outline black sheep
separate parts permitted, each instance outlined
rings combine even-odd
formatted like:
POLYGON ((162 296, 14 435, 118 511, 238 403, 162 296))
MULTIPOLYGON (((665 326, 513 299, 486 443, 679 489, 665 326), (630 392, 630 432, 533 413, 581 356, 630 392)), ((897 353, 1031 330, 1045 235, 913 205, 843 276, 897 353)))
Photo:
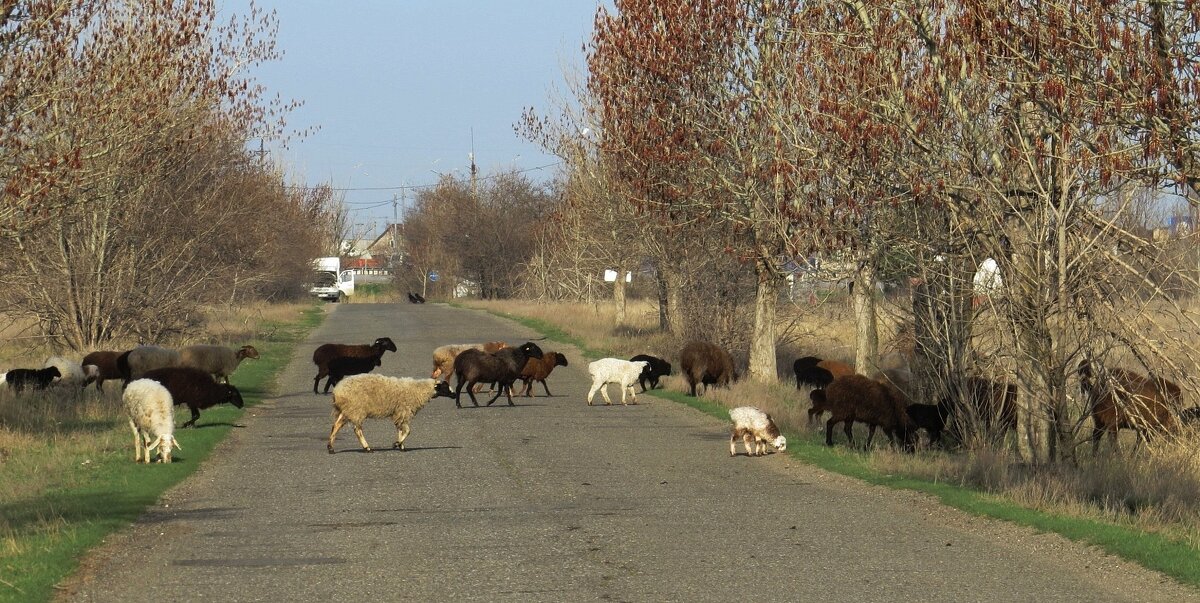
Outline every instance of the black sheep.
POLYGON ((850 375, 834 379, 825 389, 816 389, 809 393, 814 408, 831 411, 831 416, 826 425, 826 445, 833 446, 832 431, 837 423, 844 423, 844 431, 851 446, 854 446, 852 426, 855 421, 867 424, 869 428, 866 446, 870 446, 877 427, 881 427, 893 444, 898 439, 904 450, 912 451, 913 423, 909 417, 904 404, 895 394, 895 390, 861 375, 850 375))
POLYGON ((37 390, 45 389, 57 378, 61 378, 61 374, 58 368, 52 366, 40 369, 26 369, 20 368, 12 369, 5 374, 5 380, 15 392, 20 393, 27 387, 37 390))
MULTIPOLYGON (((371 344, 354 345, 350 344, 336 344, 330 343, 324 344, 315 349, 313 355, 313 362, 318 366, 318 373, 314 380, 313 393, 318 393, 317 387, 321 379, 329 375, 329 363, 340 357, 381 357, 385 351, 397 352, 397 348, 394 342, 388 337, 379 337, 371 344)), ((330 386, 328 379, 323 392, 328 393, 330 386)))
POLYGON ((809 356, 797 359, 793 365, 794 372, 798 389, 804 385, 808 385, 814 388, 823 388, 836 378, 856 373, 853 366, 836 360, 826 360, 816 357, 809 356))
POLYGON ((528 359, 532 358, 541 359, 544 352, 536 345, 530 341, 516 348, 504 348, 493 354, 473 349, 464 350, 454 359, 454 371, 457 377, 455 396, 456 407, 461 408, 460 396, 465 386, 473 405, 479 406, 472 389, 476 383, 498 383, 499 387, 494 397, 486 403, 490 405, 496 401, 501 393, 505 393, 510 406, 514 406, 511 394, 512 385, 521 375, 528 359))
POLYGON ((141 378, 151 379, 160 383, 169 391, 176 405, 186 405, 191 412, 191 419, 183 424, 182 427, 194 426, 200 414, 198 410, 224 403, 230 403, 239 409, 245 406, 241 395, 235 386, 216 382, 208 372, 190 367, 168 367, 147 371, 141 378))
POLYGON ((376 367, 381 365, 381 356, 374 357, 368 356, 366 357, 339 357, 329 361, 329 377, 326 385, 326 389, 336 385, 343 379, 348 376, 359 374, 369 373, 376 367))
POLYGON ((648 363, 639 376, 639 383, 644 393, 648 389, 655 389, 659 387, 660 377, 672 374, 672 365, 668 362, 660 358, 644 354, 640 354, 628 359, 632 362, 643 361, 648 363), (650 387, 646 388, 649 382, 650 387))
POLYGON ((938 404, 911 404, 906 407, 906 411, 915 428, 924 428, 930 436, 930 445, 939 444, 951 412, 951 405, 945 400, 938 404))

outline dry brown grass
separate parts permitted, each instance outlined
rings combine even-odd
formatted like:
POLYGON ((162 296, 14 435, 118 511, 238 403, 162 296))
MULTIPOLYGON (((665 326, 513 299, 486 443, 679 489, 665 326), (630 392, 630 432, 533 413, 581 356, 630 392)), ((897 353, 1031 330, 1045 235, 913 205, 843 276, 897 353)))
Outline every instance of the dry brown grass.
MULTIPOLYGON (((1053 513, 1115 521, 1147 530, 1162 532, 1200 546, 1200 430, 1190 430, 1174 438, 1160 440, 1133 452, 1133 434, 1122 431, 1122 453, 1103 452, 1094 459, 1085 454, 1079 467, 1055 466, 1032 468, 1019 462, 1009 450, 984 449, 955 452, 927 451, 912 456, 887 447, 887 438, 879 437, 868 463, 879 472, 965 486, 993 493, 1019 505, 1053 513)), ((850 360, 854 344, 852 317, 830 304, 790 307, 779 319, 790 340, 779 347, 780 382, 764 384, 744 380, 727 389, 711 388, 703 397, 729 408, 745 405, 757 406, 772 415, 785 431, 807 435, 812 443, 823 443, 825 421, 808 426, 809 388, 797 390, 791 380, 791 361, 802 354, 850 360)), ((526 301, 495 301, 470 304, 489 310, 541 319, 587 342, 590 347, 612 351, 622 356, 646 352, 677 361, 678 342, 659 332, 654 304, 640 301, 629 314, 633 327, 614 330, 611 304, 551 304, 526 301)), ((897 330, 896 320, 885 320, 881 327, 881 353, 894 349, 891 341, 897 330)), ((665 388, 683 393, 688 390, 685 381, 676 374, 663 380, 665 388)), ((845 444, 839 429, 834 438, 839 445, 845 444)))

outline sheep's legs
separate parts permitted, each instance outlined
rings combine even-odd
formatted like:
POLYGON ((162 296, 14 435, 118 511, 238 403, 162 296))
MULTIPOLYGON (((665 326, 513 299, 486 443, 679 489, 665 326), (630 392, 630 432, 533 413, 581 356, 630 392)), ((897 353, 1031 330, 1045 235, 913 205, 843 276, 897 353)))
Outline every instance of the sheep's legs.
POLYGON ((832 434, 834 426, 837 422, 833 416, 827 421, 826 430, 826 446, 833 446, 832 434))
POLYGON ((868 424, 868 437, 864 448, 870 450, 876 430, 876 424, 868 424))
POLYGON ((190 427, 194 427, 200 415, 198 408, 191 408, 191 419, 185 422, 181 427, 184 428, 190 427))
POLYGON ((365 452, 373 452, 369 445, 365 439, 361 425, 352 423, 353 430, 360 443, 362 447, 365 452))
POLYGON ((318 390, 318 384, 322 378, 327 376, 327 374, 324 370, 320 369, 317 375, 314 379, 313 388, 313 393, 315 394, 319 393, 318 390))
MULTIPOLYGON (((587 403, 590 407, 592 405, 592 401, 597 390, 599 390, 603 385, 601 382, 593 381, 592 385, 588 393, 587 398, 587 403)), ((606 393, 605 395, 606 399, 607 397, 606 393)))
MULTIPOLYGON (((612 402, 607 392, 607 383, 601 385, 600 390, 599 390, 602 396, 605 401, 606 405, 611 405, 612 402)), ((624 397, 624 392, 622 392, 622 397, 624 397)), ((624 403, 623 399, 621 403, 624 403)))
POLYGON ((736 455, 736 443, 738 435, 738 429, 732 429, 730 437, 730 456, 732 457, 736 455))
POLYGON ((344 414, 339 413, 333 424, 327 445, 327 449, 328 453, 333 454, 334 452, 334 442, 338 433, 343 427, 346 421, 344 414))
POLYGON ((848 444, 850 447, 854 447, 853 429, 853 420, 848 419, 844 421, 844 432, 846 435, 848 440, 848 444))
POLYGON ((394 449, 404 450, 404 442, 409 434, 410 432, 410 425, 406 422, 397 425, 398 434, 396 442, 392 445, 394 449))
POLYGON ((746 450, 747 456, 758 456, 758 451, 756 442, 753 436, 748 430, 743 433, 743 444, 746 450))
POLYGON ((631 399, 631 403, 636 405, 637 401, 636 392, 632 384, 626 386, 622 386, 622 400, 624 405, 625 390, 628 389, 631 399))
POLYGON ((131 419, 129 423, 133 433, 135 449, 135 462, 141 462, 143 445, 142 439, 140 431, 134 422, 131 419))
MULTIPOLYGON (((550 392, 547 385, 545 380, 541 380, 540 382, 543 386, 546 392, 547 397, 551 397, 553 396, 550 392)), ((530 389, 532 389, 532 384, 531 382, 530 389)))

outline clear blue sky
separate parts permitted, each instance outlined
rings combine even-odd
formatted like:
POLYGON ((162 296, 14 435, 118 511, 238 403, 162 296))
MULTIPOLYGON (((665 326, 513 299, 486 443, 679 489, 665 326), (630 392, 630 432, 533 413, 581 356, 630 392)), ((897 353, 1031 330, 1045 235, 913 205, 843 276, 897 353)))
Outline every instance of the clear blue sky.
MULTIPOLYGON (((320 125, 320 131, 275 154, 293 176, 310 184, 330 180, 337 187, 358 188, 429 184, 437 181, 435 172, 466 174, 473 130, 476 161, 482 176, 508 168, 527 169, 557 161, 515 134, 513 127, 527 105, 544 113, 551 105, 551 90, 565 91, 563 69, 583 70, 582 45, 589 36, 598 0, 360 0, 337 2, 309 0, 259 0, 258 6, 278 12, 281 61, 263 66, 253 73, 271 92, 306 103, 288 119, 294 130, 320 125)), ((375 220, 378 231, 391 219, 391 191, 346 191, 345 197, 359 230, 375 220)), ((249 0, 221 0, 223 22, 231 12, 245 13, 249 0)), ((550 178, 554 168, 529 173, 536 181, 550 178)))

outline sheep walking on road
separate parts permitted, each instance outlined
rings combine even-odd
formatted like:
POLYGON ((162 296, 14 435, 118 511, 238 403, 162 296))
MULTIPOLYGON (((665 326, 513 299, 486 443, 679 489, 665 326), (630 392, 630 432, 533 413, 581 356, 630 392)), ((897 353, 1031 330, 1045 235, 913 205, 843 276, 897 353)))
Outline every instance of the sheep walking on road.
POLYGON ((637 404, 636 397, 636 392, 633 387, 648 364, 647 360, 634 362, 615 358, 604 358, 588 364, 588 370, 592 383, 587 398, 587 404, 591 407, 594 394, 599 390, 607 405, 611 405, 612 401, 609 397, 606 386, 610 383, 615 383, 621 386, 621 405, 627 405, 626 398, 627 390, 632 400, 632 404, 637 404))
POLYGON ((542 359, 532 359, 526 362, 521 377, 524 384, 524 393, 525 397, 531 397, 534 382, 540 382, 543 386, 547 396, 552 396, 545 381, 556 366, 569 366, 567 358, 563 354, 556 352, 544 352, 542 359))
POLYGON ((742 440, 747 456, 761 456, 767 454, 768 445, 781 452, 786 449, 786 439, 781 433, 770 415, 755 407, 745 406, 731 409, 729 414, 733 424, 730 439, 730 456, 736 456, 736 443, 738 439, 742 440))
POLYGON ((465 388, 474 406, 479 407, 473 391, 475 385, 481 383, 495 383, 498 387, 496 394, 485 404, 489 406, 496 401, 501 393, 505 393, 509 405, 514 406, 511 393, 513 383, 520 378, 527 363, 531 360, 540 360, 544 355, 541 349, 531 341, 516 348, 505 348, 491 354, 474 349, 463 350, 454 360, 454 372, 456 376, 456 384, 454 395, 457 407, 461 408, 460 395, 465 388))
POLYGON ((648 363, 638 380, 643 393, 650 389, 655 389, 659 387, 661 377, 671 375, 672 371, 672 365, 664 359, 649 355, 643 354, 638 354, 629 359, 631 362, 644 361, 648 363))
MULTIPOLYGON (((327 343, 320 346, 313 351, 313 362, 319 368, 313 384, 313 394, 318 393, 318 385, 321 379, 330 375, 330 363, 338 358, 346 357, 363 358, 370 357, 380 361, 385 351, 397 352, 397 348, 394 342, 388 337, 379 337, 371 344, 356 345, 327 343)), ((328 393, 332 386, 327 379, 323 392, 328 393)))
POLYGON ((431 399, 437 397, 454 397, 448 383, 434 379, 399 378, 373 374, 361 374, 347 377, 333 389, 333 424, 327 444, 327 452, 333 455, 336 436, 348 421, 365 452, 372 451, 363 434, 362 423, 366 418, 391 418, 397 429, 397 437, 393 445, 394 449, 404 450, 404 443, 411 430, 410 424, 413 417, 431 399))
POLYGON ((174 424, 173 399, 166 387, 151 379, 138 379, 131 382, 124 391, 122 398, 134 437, 135 455, 135 462, 151 463, 151 451, 157 448, 159 452, 159 463, 170 463, 172 459, 172 449, 181 449, 173 434, 174 424))

